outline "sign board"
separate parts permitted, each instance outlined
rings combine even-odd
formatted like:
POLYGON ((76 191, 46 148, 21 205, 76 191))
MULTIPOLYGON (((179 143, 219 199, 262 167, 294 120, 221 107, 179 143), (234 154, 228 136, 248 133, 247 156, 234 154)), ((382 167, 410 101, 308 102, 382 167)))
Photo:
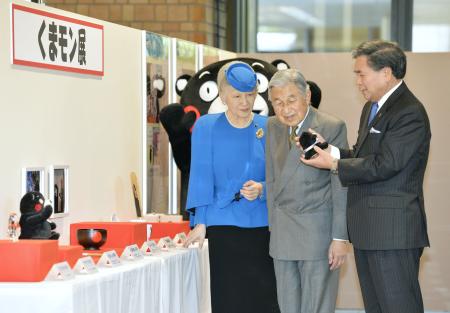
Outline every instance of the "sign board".
POLYGON ((51 281, 60 280, 58 281, 68 280, 74 278, 74 274, 67 261, 57 263, 53 265, 46 277, 46 280, 51 281))
POLYGON ((144 242, 141 248, 141 252, 145 255, 151 255, 160 252, 160 248, 157 246, 156 242, 152 240, 147 240, 149 241, 144 242))
POLYGON ((183 232, 177 234, 176 235, 173 240, 174 243, 178 246, 184 246, 182 245, 186 242, 187 238, 186 234, 183 232))
POLYGON ((144 255, 136 244, 132 244, 134 245, 130 245, 125 248, 121 256, 122 259, 125 260, 133 261, 137 260, 142 259, 144 255))
POLYGON ((100 258, 97 264, 101 266, 110 267, 115 267, 121 265, 121 260, 117 254, 115 250, 109 250, 111 251, 104 252, 100 258))
POLYGON ((91 256, 87 256, 85 257, 79 258, 76 264, 75 263, 74 271, 79 274, 90 274, 98 272, 97 266, 95 264, 91 256))
POLYGON ((11 20, 12 60, 13 64, 71 72, 100 76, 104 76, 104 34, 103 26, 89 22, 12 3, 11 8, 11 20))
POLYGON ((161 250, 166 251, 172 248, 176 248, 176 246, 175 244, 169 236, 167 236, 162 238, 161 238, 158 243, 158 246, 161 250))

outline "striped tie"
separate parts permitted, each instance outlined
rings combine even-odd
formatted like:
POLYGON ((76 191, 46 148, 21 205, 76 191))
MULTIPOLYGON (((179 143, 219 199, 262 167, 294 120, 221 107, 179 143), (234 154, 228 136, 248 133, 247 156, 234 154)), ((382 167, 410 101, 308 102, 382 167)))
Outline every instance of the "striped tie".
POLYGON ((294 127, 291 126, 290 128, 289 143, 289 144, 290 149, 292 145, 295 145, 295 137, 298 135, 296 134, 298 127, 298 125, 294 127))

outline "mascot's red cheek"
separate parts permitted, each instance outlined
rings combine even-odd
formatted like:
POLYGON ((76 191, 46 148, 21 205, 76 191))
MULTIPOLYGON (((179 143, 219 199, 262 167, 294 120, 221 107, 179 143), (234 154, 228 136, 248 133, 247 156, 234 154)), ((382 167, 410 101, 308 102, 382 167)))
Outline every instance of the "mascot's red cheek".
POLYGON ((42 206, 39 202, 38 204, 36 204, 34 208, 36 212, 40 212, 42 208, 42 206))
POLYGON ((101 241, 102 237, 102 236, 100 232, 95 232, 92 236, 92 241, 95 243, 97 243, 101 241))
MULTIPOLYGON (((192 112, 194 112, 196 116, 196 119, 197 121, 200 116, 200 113, 196 107, 192 105, 189 105, 185 107, 184 110, 185 113, 192 112)), ((190 129, 191 134, 192 133, 193 125, 190 129)))

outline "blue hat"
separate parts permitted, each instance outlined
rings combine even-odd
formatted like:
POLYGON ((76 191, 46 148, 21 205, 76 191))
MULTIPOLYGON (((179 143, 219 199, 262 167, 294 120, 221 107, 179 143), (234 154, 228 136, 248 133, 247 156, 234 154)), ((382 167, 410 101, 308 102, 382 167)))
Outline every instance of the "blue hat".
POLYGON ((249 92, 254 90, 256 86, 257 82, 257 78, 255 73, 249 65, 245 63, 232 63, 225 71, 225 77, 229 84, 237 90, 241 92, 249 92))

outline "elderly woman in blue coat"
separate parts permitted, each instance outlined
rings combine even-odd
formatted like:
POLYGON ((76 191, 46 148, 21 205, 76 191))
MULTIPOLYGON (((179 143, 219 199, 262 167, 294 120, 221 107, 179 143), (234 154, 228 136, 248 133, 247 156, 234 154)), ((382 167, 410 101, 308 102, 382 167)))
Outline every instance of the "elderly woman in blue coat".
POLYGON ((217 79, 220 100, 228 109, 223 113, 203 115, 196 123, 193 130, 190 180, 186 207, 191 211, 191 222, 195 226, 188 236, 186 246, 197 240, 201 247, 207 233, 209 250, 210 268, 212 313, 252 312, 265 313, 279 312, 276 296, 276 286, 272 259, 269 255, 269 246, 268 214, 265 199, 265 137, 267 118, 253 113, 252 109, 257 95, 257 76, 251 67, 244 62, 235 61, 226 64, 220 69, 217 79))

